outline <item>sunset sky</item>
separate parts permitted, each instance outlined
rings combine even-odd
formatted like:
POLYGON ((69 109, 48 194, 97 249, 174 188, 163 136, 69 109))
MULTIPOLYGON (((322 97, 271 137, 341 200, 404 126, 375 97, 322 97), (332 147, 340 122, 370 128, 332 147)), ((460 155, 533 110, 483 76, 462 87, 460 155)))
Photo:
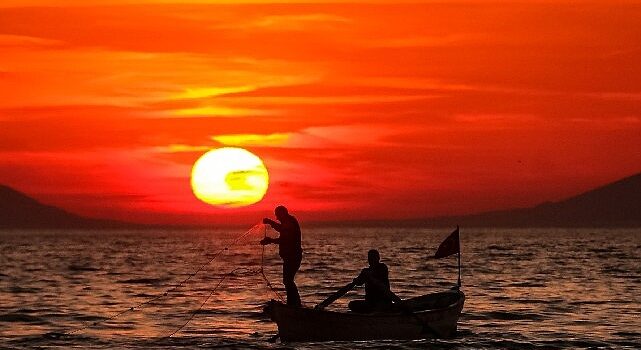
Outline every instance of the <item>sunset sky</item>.
POLYGON ((512 4, 493 1, 399 3, 395 1, 197 1, 187 2, 140 0, 57 0, 1 0, 0 9, 0 183, 81 215, 152 223, 256 223, 278 204, 286 204, 297 217, 308 221, 427 217, 534 205, 544 201, 557 200, 641 171, 641 5, 633 2, 570 2, 524 1, 512 4), (270 174, 270 187, 262 202, 245 208, 221 209, 200 202, 192 193, 189 180, 192 164, 207 150, 222 146, 242 146, 262 158, 270 174))

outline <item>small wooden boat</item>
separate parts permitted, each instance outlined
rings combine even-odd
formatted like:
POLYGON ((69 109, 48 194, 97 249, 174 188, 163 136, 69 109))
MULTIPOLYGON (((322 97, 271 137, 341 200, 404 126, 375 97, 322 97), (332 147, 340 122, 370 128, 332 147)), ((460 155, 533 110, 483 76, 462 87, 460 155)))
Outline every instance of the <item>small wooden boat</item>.
POLYGON ((457 322, 464 304, 465 296, 459 289, 425 295, 405 300, 405 311, 401 312, 360 314, 351 312, 340 312, 308 308, 299 308, 285 305, 276 301, 270 301, 265 308, 266 314, 277 324, 280 337, 282 341, 319 341, 342 340, 350 341, 359 340, 406 339, 441 338, 450 338, 455 335, 457 328, 457 322))

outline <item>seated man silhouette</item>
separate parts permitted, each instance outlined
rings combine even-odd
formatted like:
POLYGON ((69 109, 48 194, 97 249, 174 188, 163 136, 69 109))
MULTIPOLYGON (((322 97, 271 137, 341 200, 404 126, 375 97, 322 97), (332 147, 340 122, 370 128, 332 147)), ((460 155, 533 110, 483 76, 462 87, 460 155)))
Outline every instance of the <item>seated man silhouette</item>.
POLYGON ((363 313, 368 313, 378 311, 388 311, 392 310, 392 302, 400 302, 400 300, 390 289, 390 285, 388 275, 388 269, 386 265, 380 262, 380 255, 377 250, 373 249, 368 251, 368 257, 369 267, 362 270, 358 277, 355 278, 353 282, 357 285, 365 284, 365 300, 354 300, 348 303, 348 308, 354 312, 363 313))

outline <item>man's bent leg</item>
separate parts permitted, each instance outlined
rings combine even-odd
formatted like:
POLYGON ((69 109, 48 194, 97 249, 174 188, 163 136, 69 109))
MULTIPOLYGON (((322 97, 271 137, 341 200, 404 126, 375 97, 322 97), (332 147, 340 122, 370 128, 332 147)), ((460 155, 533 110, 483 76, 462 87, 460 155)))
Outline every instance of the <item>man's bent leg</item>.
POLYGON ((294 280, 295 275, 299 268, 301 263, 302 257, 297 257, 292 259, 283 259, 283 283, 285 287, 287 296, 287 305, 297 306, 301 306, 301 302, 298 290, 294 280))

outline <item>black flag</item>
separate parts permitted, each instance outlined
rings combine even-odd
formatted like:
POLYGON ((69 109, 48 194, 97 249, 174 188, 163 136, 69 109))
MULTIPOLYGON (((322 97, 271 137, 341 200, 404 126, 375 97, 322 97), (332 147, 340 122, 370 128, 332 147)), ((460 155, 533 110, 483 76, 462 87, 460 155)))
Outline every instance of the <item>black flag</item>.
POLYGON ((459 232, 459 228, 457 227, 440 245, 436 252, 434 256, 435 259, 447 257, 454 254, 460 253, 459 232))

